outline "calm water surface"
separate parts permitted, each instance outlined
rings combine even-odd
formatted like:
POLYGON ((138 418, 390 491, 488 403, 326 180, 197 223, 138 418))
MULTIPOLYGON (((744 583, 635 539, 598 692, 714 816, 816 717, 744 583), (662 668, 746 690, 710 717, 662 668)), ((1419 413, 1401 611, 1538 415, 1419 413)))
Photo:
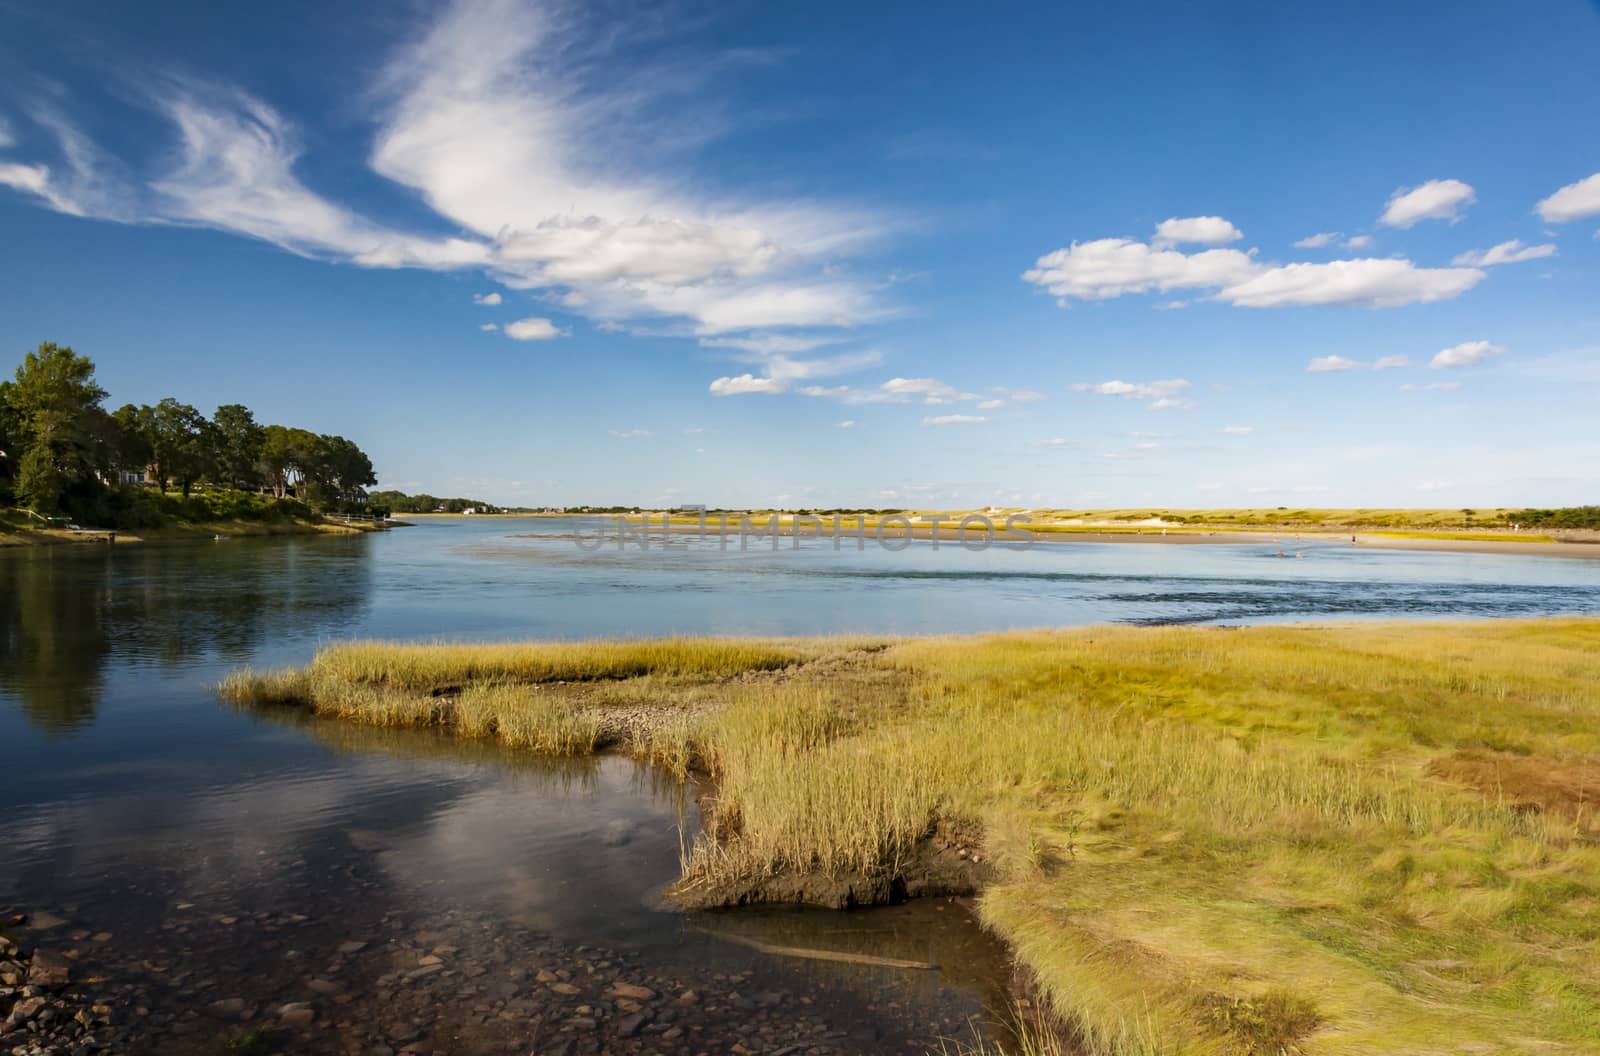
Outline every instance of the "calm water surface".
POLYGON ((920 542, 899 553, 820 540, 767 542, 687 540, 672 549, 579 551, 569 535, 593 522, 497 519, 436 521, 376 536, 0 552, 0 904, 61 906, 134 934, 179 901, 251 911, 295 905, 309 913, 376 900, 391 907, 468 906, 509 925, 573 940, 618 944, 660 957, 750 958, 729 929, 950 964, 916 981, 917 999, 961 1009, 981 1001, 979 976, 997 967, 970 928, 921 909, 860 918, 847 930, 828 914, 744 914, 695 919, 662 908, 656 895, 676 875, 681 825, 694 826, 692 796, 625 759, 554 762, 426 734, 237 713, 218 703, 210 687, 234 666, 305 662, 320 643, 348 637, 474 639, 687 633, 945 632, 1112 621, 1139 623, 1600 613, 1600 562, 1306 546, 1302 560, 1276 558, 1279 545, 1040 544, 1025 553, 997 547, 981 554, 920 542))

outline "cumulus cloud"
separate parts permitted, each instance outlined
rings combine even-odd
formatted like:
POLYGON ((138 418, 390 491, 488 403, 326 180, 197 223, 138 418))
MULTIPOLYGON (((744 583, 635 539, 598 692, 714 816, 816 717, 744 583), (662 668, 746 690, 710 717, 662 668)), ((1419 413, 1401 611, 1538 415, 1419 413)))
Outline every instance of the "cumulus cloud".
POLYGON ((977 410, 990 410, 1002 408, 1005 404, 1006 400, 997 398, 980 401, 977 405, 977 410))
POLYGON ((788 381, 770 377, 758 377, 749 373, 736 376, 717 378, 710 383, 709 390, 715 396, 727 396, 751 394, 777 394, 788 390, 788 381))
POLYGON ((1408 260, 1369 258, 1272 266, 1259 264, 1251 254, 1231 249, 1216 249, 1190 254, 1124 239, 1105 239, 1081 243, 1041 256, 1022 278, 1048 289, 1065 306, 1070 299, 1095 300, 1177 288, 1214 289, 1213 299, 1244 307, 1278 307, 1302 305, 1347 305, 1381 308, 1453 298, 1483 279, 1485 272, 1470 268, 1431 269, 1418 267, 1408 260))
POLYGON ((1486 276, 1482 270, 1466 268, 1432 269, 1418 267, 1408 260, 1367 258, 1319 263, 1297 263, 1268 269, 1250 279, 1223 289, 1217 296, 1237 306, 1262 308, 1301 305, 1343 305, 1384 308, 1449 299, 1469 290, 1486 276))
POLYGON ((1391 227, 1408 228, 1423 220, 1445 220, 1453 223, 1461 219, 1461 211, 1476 201, 1474 189, 1463 181, 1453 179, 1437 180, 1428 181, 1416 187, 1397 190, 1391 198, 1378 222, 1391 227))
POLYGON ((933 378, 903 378, 897 377, 884 382, 880 387, 884 393, 900 396, 920 398, 923 403, 933 405, 952 403, 961 400, 978 400, 979 396, 963 392, 953 386, 933 378))
POLYGON ((1188 254, 1127 239, 1110 238, 1078 243, 1041 256, 1023 276, 1026 281, 1042 286, 1065 303, 1068 299, 1097 300, 1153 291, 1165 292, 1176 288, 1217 288, 1243 281, 1257 271, 1250 254, 1230 249, 1217 249, 1188 254))
POLYGON ((1147 406, 1153 410, 1161 410, 1192 406, 1192 401, 1181 398, 1180 394, 1192 387, 1187 379, 1162 379, 1154 381, 1138 383, 1116 380, 1099 383, 1077 383, 1072 386, 1073 390, 1136 400, 1147 401, 1147 406))
POLYGON ((1485 267, 1522 262, 1549 257, 1556 254, 1558 248, 1553 244, 1545 244, 1525 246, 1518 240, 1510 240, 1496 245, 1486 250, 1471 250, 1458 255, 1452 262, 1455 266, 1485 267))
POLYGON ((497 292, 492 292, 485 294, 477 294, 473 296, 473 303, 484 306, 500 306, 503 302, 503 298, 501 294, 497 292))
POLYGON ((1537 203, 1536 210, 1539 216, 1548 222, 1563 223, 1600 214, 1600 172, 1562 187, 1546 198, 1537 203))
POLYGON ((1243 238, 1243 233, 1230 222, 1218 216, 1201 216, 1188 218, 1170 218, 1158 224, 1155 241, 1159 244, 1170 245, 1188 243, 1216 245, 1237 241, 1243 238))
POLYGON ((950 414, 946 415, 924 417, 921 422, 925 426, 933 426, 938 427, 943 426, 977 424, 985 423, 989 420, 983 416, 960 414, 950 414))
POLYGON ((1339 372, 1360 369, 1365 365, 1360 362, 1335 354, 1313 358, 1306 367, 1306 371, 1315 373, 1330 372, 1339 372))
POLYGON ((564 336, 563 332, 547 318, 531 317, 505 325, 504 332, 508 337, 521 341, 537 341, 548 340, 564 336))
POLYGON ((1351 249, 1367 249, 1372 247, 1375 243, 1375 239, 1369 235, 1354 235, 1345 240, 1344 247, 1351 249))
POLYGON ((1477 365, 1504 352, 1504 348, 1486 341, 1473 341, 1455 345, 1438 352, 1429 363, 1429 367, 1436 369, 1456 368, 1477 365))

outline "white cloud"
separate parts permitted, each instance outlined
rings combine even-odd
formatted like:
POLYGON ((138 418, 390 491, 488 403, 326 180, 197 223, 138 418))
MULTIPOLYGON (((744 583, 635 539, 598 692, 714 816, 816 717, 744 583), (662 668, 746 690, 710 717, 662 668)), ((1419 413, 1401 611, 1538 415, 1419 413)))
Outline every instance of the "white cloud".
POLYGON ((983 416, 959 414, 950 414, 947 415, 923 417, 922 422, 923 426, 933 426, 937 427, 955 425, 981 424, 989 420, 983 416))
POLYGON ((157 216, 170 222, 198 224, 268 241, 297 254, 335 256, 367 266, 449 268, 488 263, 490 252, 486 242, 456 238, 437 239, 413 236, 388 230, 313 192, 293 172, 301 152, 296 129, 273 109, 246 93, 222 87, 174 83, 156 93, 155 105, 179 131, 180 149, 164 173, 151 182, 157 216))
POLYGON ((1350 249, 1369 249, 1374 243, 1374 239, 1368 235, 1358 235, 1346 237, 1340 232, 1321 232, 1299 240, 1293 243, 1294 248, 1320 249, 1338 246, 1350 249))
POLYGON ((1079 243, 1041 256, 1022 278, 1045 288, 1064 302, 1069 299, 1096 300, 1155 290, 1163 292, 1177 288, 1216 288, 1243 281, 1257 270, 1249 254, 1231 249, 1212 249, 1193 254, 1158 248, 1133 240, 1112 238, 1079 243))
POLYGON ((790 197, 768 203, 704 189, 717 185, 686 172, 690 149, 727 129, 708 78, 730 64, 710 55, 671 68, 634 66, 618 78, 593 75, 615 41, 609 27, 553 0, 460 0, 431 9, 427 31, 392 54, 361 99, 374 101, 377 131, 368 161, 377 174, 416 192, 456 233, 424 236, 379 224, 309 188, 299 177, 301 148, 296 128, 263 102, 228 86, 163 79, 138 97, 177 130, 178 150, 153 174, 135 178, 64 122, 36 121, 55 133, 63 162, 0 165, 0 184, 33 195, 57 211, 119 221, 207 226, 265 240, 292 252, 376 267, 481 268, 509 287, 547 289, 551 298, 602 322, 670 317, 705 335, 772 327, 845 328, 885 316, 875 292, 882 284, 851 278, 840 259, 880 240, 895 223, 883 213, 790 197))
POLYGON ((699 343, 702 347, 735 349, 760 356, 785 356, 801 354, 844 340, 842 336, 825 334, 807 334, 803 335, 776 333, 702 338, 699 343))
POLYGON ((1020 403, 1035 402, 1043 401, 1046 397, 1044 393, 1035 390, 1023 389, 1010 389, 1003 387, 995 387, 990 390, 999 395, 1020 403))
POLYGON ((1474 341, 1459 344, 1442 350, 1433 357, 1429 364, 1429 368, 1455 368, 1476 365, 1505 352, 1504 348, 1486 341, 1474 341))
POLYGON ((1511 240, 1496 245, 1487 250, 1471 250, 1458 255, 1452 262, 1456 266, 1484 267, 1535 260, 1555 255, 1558 248, 1553 244, 1523 246, 1520 240, 1511 240))
POLYGON ((997 398, 982 401, 977 404, 977 410, 992 410, 1004 407, 1006 400, 997 398))
POLYGON ((836 427, 842 429, 851 429, 856 427, 857 423, 855 420, 844 420, 836 423, 836 427))
POLYGON ((486 332, 493 332, 499 329, 498 325, 494 323, 485 323, 480 325, 480 330, 486 332))
POLYGON ((1485 276, 1480 269, 1421 269, 1408 260, 1371 258, 1268 266, 1257 263, 1251 254, 1231 249, 1216 249, 1190 254, 1124 239, 1105 239, 1074 244, 1041 257, 1022 278, 1048 289, 1064 306, 1070 299, 1095 300, 1176 288, 1215 289, 1214 299, 1244 307, 1276 307, 1300 305, 1341 305, 1391 307, 1451 298, 1472 287, 1485 276))
POLYGON ((477 294, 473 296, 473 303, 484 306, 497 306, 503 303, 503 296, 498 292, 491 292, 486 294, 477 294))
POLYGON ((621 439, 636 439, 649 438, 654 436, 653 432, 649 430, 635 428, 621 431, 615 430, 609 430, 608 432, 611 437, 621 439))
POLYGON ((1202 216, 1187 218, 1170 218, 1158 224, 1155 242, 1167 245, 1187 243, 1216 245, 1237 241, 1243 238, 1243 233, 1227 220, 1216 216, 1202 216))
POLYGON ((1115 380, 1099 383, 1077 383, 1072 386, 1074 391, 1091 392, 1102 395, 1119 396, 1132 399, 1153 399, 1173 396, 1186 390, 1192 386, 1187 379, 1164 379, 1145 383, 1137 383, 1115 380))
POLYGON ((1349 371, 1363 368, 1364 364, 1336 354, 1313 358, 1306 367, 1306 371, 1316 373, 1349 371))
POLYGON ((9 121, 2 115, 0 115, 0 148, 8 148, 16 145, 16 140, 9 121))
POLYGON ((703 334, 770 326, 836 326, 877 314, 868 287, 843 277, 819 277, 822 261, 867 245, 884 234, 884 221, 856 209, 807 202, 751 203, 689 190, 706 184, 666 172, 718 126, 694 105, 715 60, 671 70, 641 70, 601 85, 584 65, 598 47, 572 12, 549 5, 492 0, 451 5, 426 35, 393 58, 382 81, 390 102, 370 159, 377 172, 420 193, 436 211, 471 231, 497 240, 497 268, 514 284, 575 290, 588 297, 588 310, 600 318, 663 316, 686 318, 703 334))
POLYGON ((768 377, 760 377, 747 373, 738 376, 717 378, 710 383, 709 390, 715 396, 728 396, 750 394, 777 394, 787 390, 788 382, 779 379, 768 377))
POLYGON ((1435 382, 1421 385, 1410 383, 1404 384, 1399 387, 1400 391, 1406 392, 1429 391, 1456 391, 1462 388, 1462 384, 1458 382, 1435 382))
POLYGON ((1450 299, 1470 289, 1486 276, 1478 269, 1421 269, 1408 260, 1367 258, 1318 263, 1298 263, 1267 269, 1254 277, 1223 289, 1217 297, 1239 306, 1260 308, 1299 305, 1342 305, 1383 308, 1450 299))
POLYGON ((1137 383, 1115 380, 1099 383, 1075 383, 1072 390, 1146 401, 1150 410, 1164 410, 1193 406, 1193 402, 1187 399, 1180 398, 1180 394, 1192 386, 1187 379, 1163 379, 1144 383, 1137 383))
POLYGON ((1562 223, 1600 214, 1600 172, 1565 186, 1537 203, 1536 210, 1540 218, 1553 223, 1562 223))
POLYGON ((1474 189, 1470 185, 1454 179, 1428 181, 1414 188, 1396 190, 1378 222, 1391 227, 1408 228, 1423 220, 1446 220, 1454 223, 1461 218, 1461 210, 1476 201, 1474 189))
POLYGON ((564 336, 563 332, 547 318, 534 317, 522 319, 506 325, 504 329, 506 336, 521 341, 537 341, 548 340, 564 336))
POLYGON ((1372 365, 1372 369, 1380 371, 1390 369, 1406 368, 1411 364, 1408 357, 1401 355, 1380 357, 1372 365))
POLYGON ((1251 434, 1254 430, 1253 426, 1230 425, 1222 427, 1221 432, 1229 435, 1242 436, 1251 434))
POLYGON ((930 378, 904 378, 896 377, 885 382, 879 387, 883 392, 897 396, 920 397, 924 403, 932 405, 945 404, 963 400, 976 400, 980 398, 974 394, 965 393, 939 380, 930 378))

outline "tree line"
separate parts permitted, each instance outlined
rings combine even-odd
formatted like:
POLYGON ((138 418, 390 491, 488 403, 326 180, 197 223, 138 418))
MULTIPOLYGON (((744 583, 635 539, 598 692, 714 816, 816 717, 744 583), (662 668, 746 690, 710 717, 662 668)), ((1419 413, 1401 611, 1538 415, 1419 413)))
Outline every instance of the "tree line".
POLYGON ((175 488, 186 500, 197 486, 264 492, 281 499, 294 497, 316 508, 333 509, 362 504, 376 479, 369 457, 344 437, 258 422, 243 404, 220 405, 211 417, 169 396, 152 406, 127 404, 112 412, 104 408, 108 393, 96 382, 94 362, 66 347, 47 342, 26 355, 10 381, 0 381, 0 500, 21 504, 44 516, 66 515, 89 523, 111 523, 133 488, 144 483, 163 492, 175 488))
POLYGON ((493 514, 507 512, 502 508, 481 500, 466 498, 440 498, 424 493, 409 495, 397 490, 372 492, 369 498, 371 508, 380 508, 396 513, 461 513, 469 509, 480 513, 493 514))

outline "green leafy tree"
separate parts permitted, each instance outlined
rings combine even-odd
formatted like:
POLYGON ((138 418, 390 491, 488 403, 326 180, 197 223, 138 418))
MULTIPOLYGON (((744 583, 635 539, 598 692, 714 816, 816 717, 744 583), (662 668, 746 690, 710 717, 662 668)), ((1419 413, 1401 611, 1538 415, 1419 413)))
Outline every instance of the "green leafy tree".
POLYGON ((116 418, 132 436, 123 446, 130 451, 146 450, 158 484, 164 493, 171 484, 176 484, 187 499, 195 482, 208 473, 212 448, 210 423, 193 407, 168 396, 153 407, 128 405, 118 410, 116 418))
MULTIPOLYGON (((95 382, 93 362, 66 347, 46 342, 27 355, 0 397, 6 406, 8 427, 16 432, 20 451, 16 456, 16 490, 18 497, 43 514, 59 513, 65 498, 93 499, 105 487, 97 474, 104 461, 107 420, 101 407, 107 393, 95 382)), ((7 462, 13 457, 8 447, 7 462)))
POLYGON ((266 437, 266 429, 257 423, 251 411, 241 404, 229 404, 218 407, 212 419, 212 470, 218 482, 240 490, 250 490, 259 486, 262 476, 259 466, 266 437))
POLYGON ((376 478, 370 458, 353 442, 339 436, 323 436, 320 469, 322 476, 321 484, 332 493, 341 504, 353 504, 366 499, 366 488, 376 483, 376 478))
POLYGON ((154 461, 154 453, 151 439, 154 432, 152 407, 126 404, 112 414, 118 430, 117 465, 119 469, 136 472, 148 469, 154 461))

